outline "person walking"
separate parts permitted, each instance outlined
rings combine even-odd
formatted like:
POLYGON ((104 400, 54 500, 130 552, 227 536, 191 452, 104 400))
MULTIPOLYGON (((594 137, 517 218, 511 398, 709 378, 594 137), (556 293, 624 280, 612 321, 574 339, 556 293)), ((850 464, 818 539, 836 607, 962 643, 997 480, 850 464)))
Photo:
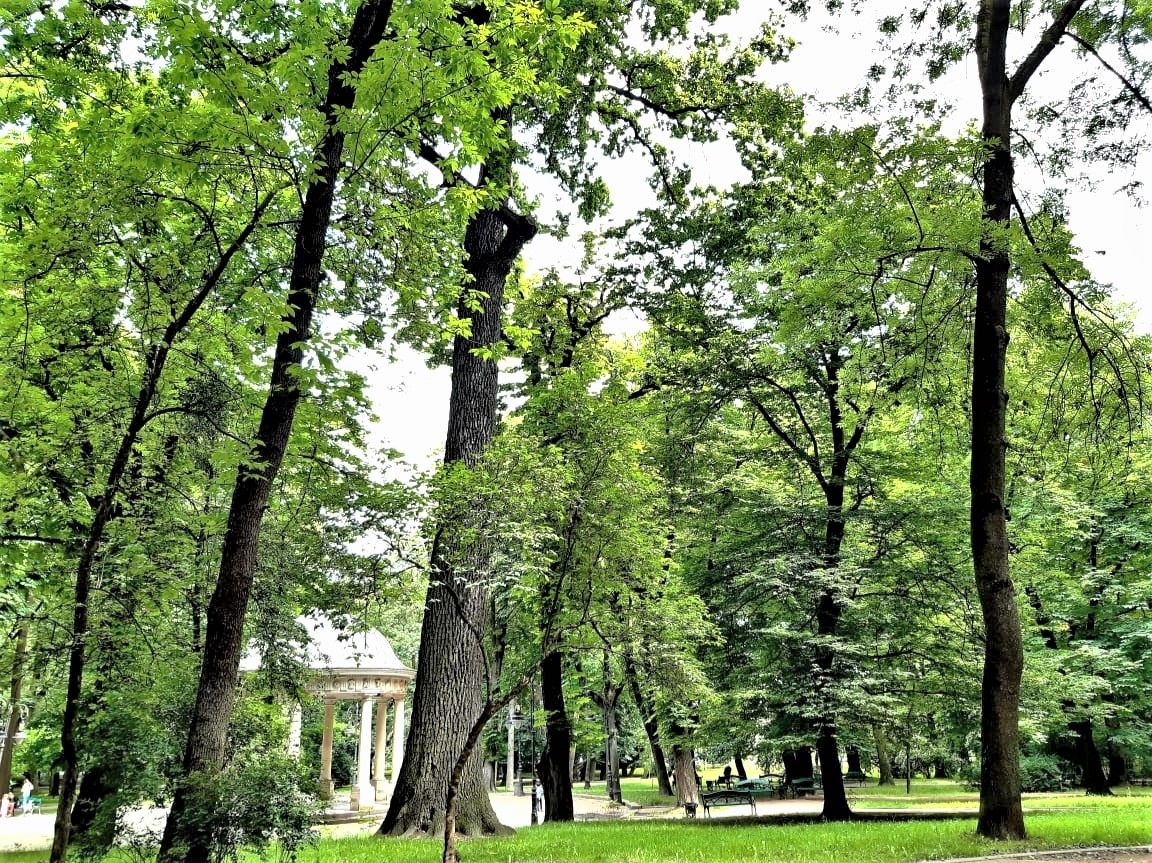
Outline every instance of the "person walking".
POLYGON ((29 803, 32 794, 35 789, 34 783, 32 781, 30 775, 26 773, 21 788, 21 811, 25 813, 28 811, 29 803))

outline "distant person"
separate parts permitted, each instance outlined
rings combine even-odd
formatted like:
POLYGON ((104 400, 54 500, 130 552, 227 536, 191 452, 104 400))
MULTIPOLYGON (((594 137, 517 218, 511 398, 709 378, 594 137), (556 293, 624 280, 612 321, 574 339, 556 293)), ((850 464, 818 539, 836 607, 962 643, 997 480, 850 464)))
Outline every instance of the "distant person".
POLYGON ((533 824, 537 823, 543 814, 544 808, 544 793, 542 784, 534 777, 532 790, 533 798, 531 813, 531 819, 533 824))
POLYGON ((26 811, 32 794, 35 789, 34 785, 29 774, 25 774, 21 790, 21 807, 22 811, 26 811))
POLYGON ((12 793, 5 793, 1 799, 0 797, 0 818, 4 817, 8 817, 14 813, 14 799, 12 793))

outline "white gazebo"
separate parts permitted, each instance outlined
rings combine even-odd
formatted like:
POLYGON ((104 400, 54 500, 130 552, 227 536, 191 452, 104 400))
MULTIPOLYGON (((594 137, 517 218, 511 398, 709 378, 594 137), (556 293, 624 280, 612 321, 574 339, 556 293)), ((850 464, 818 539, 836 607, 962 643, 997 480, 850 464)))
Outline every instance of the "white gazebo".
MULTIPOLYGON (((324 701, 324 715, 319 785, 319 795, 326 800, 333 797, 332 764, 333 727, 335 701, 357 699, 360 703, 360 724, 355 777, 351 792, 351 810, 371 809, 376 801, 387 797, 398 775, 404 758, 405 704, 406 689, 416 672, 401 663, 386 637, 375 629, 354 633, 341 632, 326 619, 304 618, 297 621, 306 631, 309 640, 303 651, 302 661, 313 673, 307 684, 308 691, 324 701), (391 733, 391 757, 389 766, 387 755, 389 729, 391 733), (391 705, 393 719, 388 723, 388 710, 391 705), (374 704, 377 721, 373 727, 374 704), (372 759, 373 741, 376 755, 372 759)), ((289 738, 289 753, 299 756, 302 707, 297 703, 292 709, 289 738)), ((253 670, 259 666, 259 657, 250 654, 242 665, 242 670, 253 670)))

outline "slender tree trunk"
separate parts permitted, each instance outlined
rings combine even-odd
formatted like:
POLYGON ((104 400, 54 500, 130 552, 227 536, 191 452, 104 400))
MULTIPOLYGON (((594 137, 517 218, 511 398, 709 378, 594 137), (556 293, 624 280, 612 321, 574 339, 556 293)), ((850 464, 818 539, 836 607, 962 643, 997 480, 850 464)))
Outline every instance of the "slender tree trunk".
POLYGON ((985 630, 985 652, 982 690, 980 815, 976 832, 992 839, 1019 839, 1025 836, 1020 794, 1018 709, 1023 660, 1021 632, 1013 585, 1009 577, 1005 500, 1006 405, 1005 364, 1008 335, 1006 320, 1007 290, 1010 262, 1005 233, 1010 221, 1014 168, 1011 150, 1011 102, 1006 62, 1010 0, 982 0, 977 21, 977 48, 983 104, 982 136, 988 151, 983 169, 984 231, 976 264, 977 299, 973 334, 972 387, 971 515, 970 522, 974 568, 985 630))
POLYGON ((566 711, 563 690, 563 666, 561 654, 557 651, 552 651, 544 658, 541 668, 541 684, 542 704, 546 712, 546 744, 541 757, 540 770, 545 800, 545 821, 574 821, 571 775, 571 724, 566 711))
POLYGON ((587 790, 591 788, 593 774, 595 769, 595 756, 592 752, 585 757, 583 787, 587 790))
POLYGON ((0 794, 10 788, 15 737, 19 730, 21 719, 21 698, 24 675, 24 666, 27 649, 28 622, 22 622, 18 625, 13 655, 13 661, 10 685, 10 707, 3 750, 0 754, 0 794))
POLYGON ((1087 795, 1112 796, 1107 778, 1102 767, 1101 757, 1094 739, 1092 723, 1090 720, 1078 720, 1069 726, 1076 735, 1076 747, 1082 769, 1084 789, 1087 795))
MULTIPOLYGON (((663 795, 672 796, 673 792, 663 749, 660 742, 659 725, 654 709, 645 695, 641 686, 635 660, 631 655, 626 655, 624 662, 625 675, 634 701, 640 714, 649 744, 657 776, 659 792, 663 795)), ((742 770, 743 766, 737 755, 738 770, 742 770)))
MULTIPOLYGON (((358 8, 348 35, 346 59, 334 61, 329 70, 326 97, 320 107, 328 125, 316 153, 319 175, 307 188, 296 234, 287 299, 291 311, 284 319, 287 325, 277 338, 268 396, 261 414, 252 460, 238 471, 231 502, 216 586, 208 607, 201 673, 183 760, 185 779, 199 773, 216 774, 224 764, 227 732, 235 697, 237 674, 243 648, 243 627, 256 566, 260 530, 270 492, 283 460, 302 393, 295 375, 303 360, 303 347, 310 337, 317 295, 324 276, 323 261, 346 134, 335 125, 341 114, 354 106, 356 76, 368 61, 384 35, 393 0, 369 0, 358 8)), ((178 784, 158 857, 166 863, 207 863, 211 854, 207 833, 187 816, 188 788, 178 784)))
POLYGON ((872 727, 873 737, 875 742, 879 772, 879 780, 878 785, 895 785, 893 773, 885 736, 879 725, 873 723, 872 727))
POLYGON ((258 226, 275 197, 275 193, 266 196, 257 206, 250 220, 218 258, 214 267, 203 276, 195 292, 167 326, 159 341, 150 348, 133 410, 108 470, 77 565, 73 601, 73 621, 64 707, 61 724, 61 752, 63 772, 50 857, 51 863, 64 863, 71 834, 71 815, 79 781, 77 734, 82 708, 81 697, 89 632, 88 622, 92 572, 108 526, 116 514, 116 501, 132 454, 141 433, 149 421, 154 397, 161 382, 171 349, 223 277, 232 260, 258 226))
POLYGON ((620 783, 620 775, 617 720, 616 709, 619 689, 606 682, 603 703, 603 718, 606 737, 605 754, 606 791, 609 799, 618 803, 622 802, 622 795, 620 783))
POLYGON ((734 753, 734 761, 738 778, 745 781, 748 777, 745 765, 741 753, 738 751, 734 753))
MULTIPOLYGON (((489 552, 481 539, 467 553, 471 565, 458 570, 449 559, 460 552, 441 525, 432 559, 433 577, 429 584, 422 627, 413 709, 406 754, 380 834, 391 835, 440 834, 450 767, 482 705, 485 686, 483 644, 487 604, 486 573, 489 552)), ((465 235, 466 269, 472 279, 467 296, 480 298, 478 307, 462 295, 458 314, 470 322, 470 337, 457 336, 453 343, 451 389, 445 463, 476 464, 495 436, 498 393, 498 364, 477 354, 477 350, 498 345, 502 336, 502 309, 506 281, 522 248, 536 233, 535 222, 500 210, 481 210, 470 219, 465 235)), ((467 835, 510 832, 498 820, 481 780, 481 758, 479 752, 466 766, 459 787, 456 830, 467 835)), ((509 163, 482 166, 480 186, 505 185, 511 170, 509 163)), ((510 135, 511 109, 493 113, 510 135)))

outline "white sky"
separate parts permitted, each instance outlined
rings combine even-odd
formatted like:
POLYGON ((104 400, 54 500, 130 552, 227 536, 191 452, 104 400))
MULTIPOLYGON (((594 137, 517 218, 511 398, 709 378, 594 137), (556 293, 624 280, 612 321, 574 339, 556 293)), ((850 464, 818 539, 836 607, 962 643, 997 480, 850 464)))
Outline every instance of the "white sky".
MULTIPOLYGON (((1067 197, 1071 226, 1098 281, 1113 284, 1119 297, 1135 306, 1139 329, 1152 332, 1152 287, 1149 283, 1145 244, 1152 239, 1152 219, 1147 208, 1139 208, 1125 195, 1115 191, 1132 178, 1127 174, 1122 177, 1101 177, 1095 188, 1073 191, 1067 197)), ((422 467, 430 465, 442 450, 446 429, 450 376, 448 368, 428 369, 419 355, 401 346, 398 363, 390 364, 381 357, 373 361, 369 390, 380 420, 375 435, 382 444, 404 452, 408 460, 422 467)), ((793 89, 829 102, 858 85, 879 55, 870 22, 886 6, 903 9, 887 0, 873 0, 865 17, 840 22, 840 33, 825 31, 826 17, 817 12, 809 22, 789 21, 785 31, 800 43, 788 62, 769 71, 771 79, 789 83, 793 89)), ((624 219, 653 200, 643 178, 648 174, 641 158, 615 160, 603 168, 615 202, 613 218, 624 219)), ((979 113, 979 89, 974 60, 970 58, 937 84, 937 92, 954 106, 957 130, 979 113)), ((693 164, 698 184, 725 185, 741 178, 739 167, 723 145, 685 145, 679 152, 693 164)), ((574 238, 563 242, 539 235, 525 250, 528 271, 577 266, 581 249, 574 238)), ((761 5, 753 0, 725 28, 737 38, 751 36, 759 26, 761 5)), ((1037 87, 1061 86, 1059 69, 1071 65, 1070 50, 1062 44, 1049 59, 1051 74, 1034 80, 1037 87)), ((1022 165, 1017 175, 1023 190, 1036 181, 1022 165)), ((1143 177, 1152 180, 1152 158, 1146 154, 1139 168, 1143 177)), ((541 184, 538 194, 545 195, 549 185, 541 184)), ((542 201, 546 211, 553 205, 546 199, 542 201)))

